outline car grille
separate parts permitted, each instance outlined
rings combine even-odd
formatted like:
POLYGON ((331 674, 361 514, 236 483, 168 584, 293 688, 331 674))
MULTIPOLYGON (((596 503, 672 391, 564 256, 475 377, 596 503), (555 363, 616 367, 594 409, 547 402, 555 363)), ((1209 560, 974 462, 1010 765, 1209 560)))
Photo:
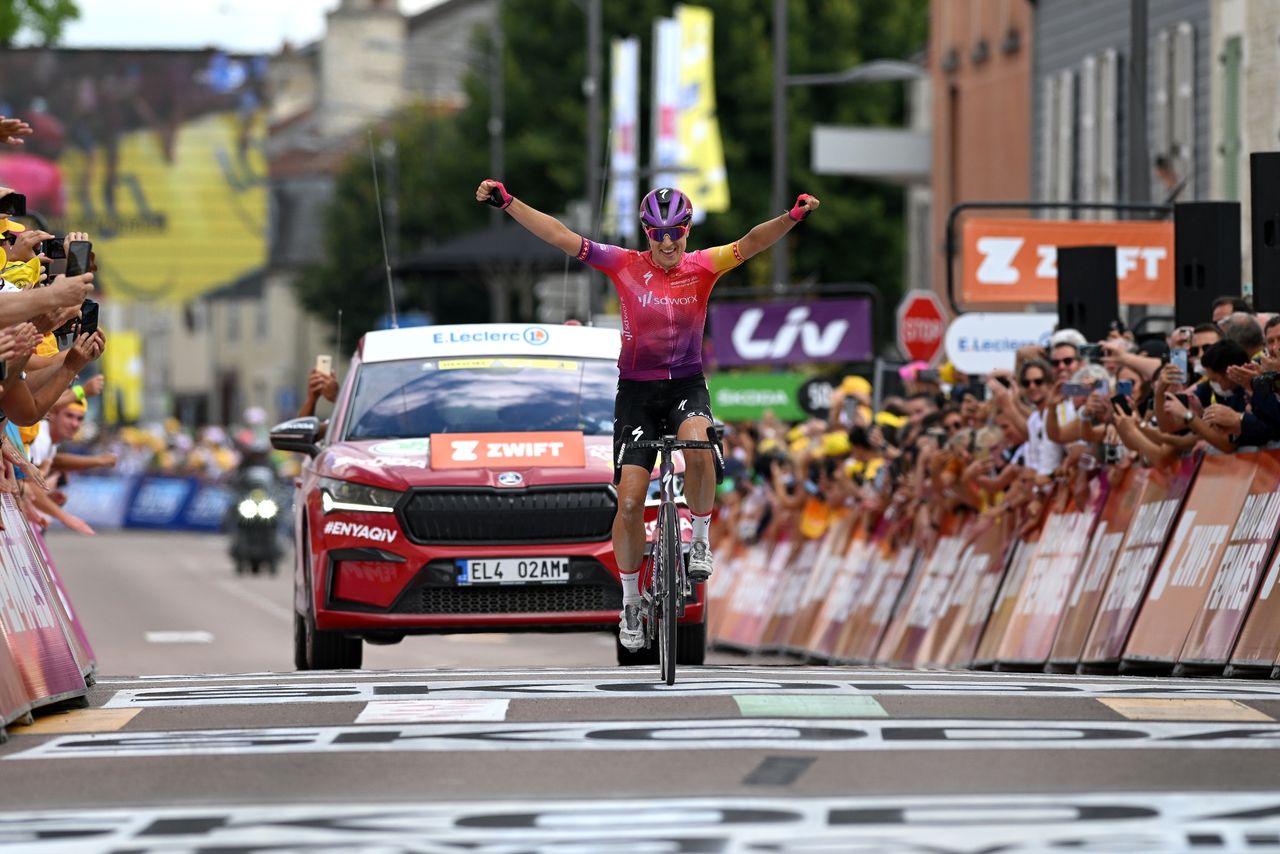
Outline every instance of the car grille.
POLYGON ((397 613, 431 614, 490 614, 619 611, 622 603, 621 588, 596 585, 569 584, 559 585, 504 587, 423 587, 403 599, 396 608, 397 613))
POLYGON ((416 543, 430 544, 483 543, 487 544, 583 542, 609 539, 616 506, 615 493, 608 487, 513 490, 482 489, 474 490, 424 490, 413 493, 399 512, 404 529, 416 543))

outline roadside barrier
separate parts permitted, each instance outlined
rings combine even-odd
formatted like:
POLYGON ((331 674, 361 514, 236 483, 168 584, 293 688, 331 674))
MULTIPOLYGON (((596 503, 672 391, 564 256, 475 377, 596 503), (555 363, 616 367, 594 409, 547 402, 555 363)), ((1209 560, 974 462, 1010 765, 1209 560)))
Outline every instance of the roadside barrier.
POLYGON ((940 526, 847 508, 774 514, 764 530, 756 530, 764 511, 749 504, 735 516, 736 530, 717 528, 718 568, 711 585, 713 645, 750 652, 785 652, 808 660, 918 668, 968 668, 1025 671, 1264 675, 1280 675, 1280 552, 1280 451, 1270 451, 1180 460, 1159 468, 1108 468, 1086 483, 1058 484, 1048 497, 1024 510, 982 514, 965 509, 946 516, 940 526))
POLYGON ((41 542, 10 494, 0 494, 0 627, 0 741, 6 724, 29 715, 33 709, 53 703, 84 700, 95 667, 91 650, 41 542))
POLYGON ((232 500, 232 491, 224 485, 203 483, 198 478, 162 476, 77 475, 66 487, 68 512, 83 519, 93 527, 105 529, 134 528, 217 532, 221 529, 224 516, 232 500))

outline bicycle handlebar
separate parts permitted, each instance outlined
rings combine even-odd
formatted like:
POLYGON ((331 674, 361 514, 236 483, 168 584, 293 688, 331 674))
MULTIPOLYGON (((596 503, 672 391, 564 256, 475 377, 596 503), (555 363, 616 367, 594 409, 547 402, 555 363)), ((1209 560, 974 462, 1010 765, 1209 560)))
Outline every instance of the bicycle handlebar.
POLYGON ((674 450, 692 449, 697 450, 712 450, 719 447, 718 443, 700 440, 680 440, 673 437, 666 437, 661 440, 641 440, 629 443, 625 446, 632 448, 661 450, 667 448, 674 450))

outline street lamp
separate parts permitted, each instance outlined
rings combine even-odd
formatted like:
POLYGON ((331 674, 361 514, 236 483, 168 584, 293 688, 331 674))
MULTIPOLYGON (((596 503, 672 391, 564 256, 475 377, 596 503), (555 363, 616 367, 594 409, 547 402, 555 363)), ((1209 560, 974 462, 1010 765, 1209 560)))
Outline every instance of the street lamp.
MULTIPOLYGON (((787 0, 775 0, 774 11, 773 150, 773 173, 771 208, 775 213, 789 208, 787 196, 787 151, 788 121, 786 106, 786 89, 795 86, 841 85, 857 83, 918 80, 928 76, 922 67, 913 63, 890 59, 874 60, 839 72, 807 75, 787 75, 788 49, 787 0)), ((784 235, 773 247, 773 287, 778 294, 785 290, 789 264, 788 238, 784 235)))

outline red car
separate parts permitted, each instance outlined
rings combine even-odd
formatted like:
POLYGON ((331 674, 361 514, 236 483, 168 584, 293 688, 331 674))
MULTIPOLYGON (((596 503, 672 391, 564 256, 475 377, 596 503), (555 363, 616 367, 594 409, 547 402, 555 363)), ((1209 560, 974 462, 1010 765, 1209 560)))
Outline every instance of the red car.
MULTIPOLYGON (((364 641, 389 645, 409 634, 511 631, 616 631, 622 594, 610 538, 617 500, 613 484, 612 423, 620 338, 617 330, 555 325, 489 324, 424 327, 370 332, 363 337, 326 427, 313 417, 278 424, 270 436, 277 449, 307 453, 295 506, 295 664, 299 669, 360 668, 364 641)), ((704 590, 697 584, 679 631, 682 663, 701 664, 706 646, 704 590)), ((645 663, 648 650, 633 655, 617 644, 619 663, 645 663)), ((685 518, 685 543, 692 532, 685 518)))

